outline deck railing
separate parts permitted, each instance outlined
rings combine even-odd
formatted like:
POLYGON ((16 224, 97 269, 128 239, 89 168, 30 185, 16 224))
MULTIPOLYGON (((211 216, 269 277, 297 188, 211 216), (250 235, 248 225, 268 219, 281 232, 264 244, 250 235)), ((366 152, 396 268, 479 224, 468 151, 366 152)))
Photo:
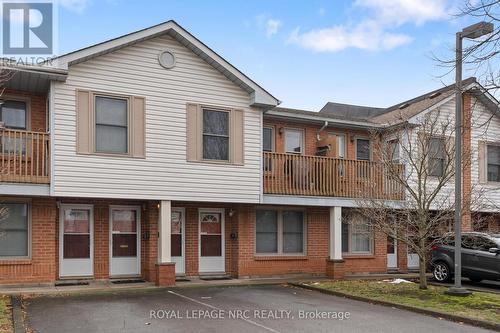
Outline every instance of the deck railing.
POLYGON ((44 184, 49 183, 49 134, 42 132, 36 132, 12 129, 0 128, 0 182, 31 183, 44 184))
MULTIPOLYGON (((308 196, 321 196, 355 198, 370 198, 392 200, 402 200, 404 196, 404 189, 397 181, 390 177, 382 165, 376 162, 352 160, 314 156, 308 156, 268 152, 264 152, 264 194, 270 194, 308 196)), ((402 175, 404 171, 404 166, 400 164, 395 164, 396 171, 402 175)))

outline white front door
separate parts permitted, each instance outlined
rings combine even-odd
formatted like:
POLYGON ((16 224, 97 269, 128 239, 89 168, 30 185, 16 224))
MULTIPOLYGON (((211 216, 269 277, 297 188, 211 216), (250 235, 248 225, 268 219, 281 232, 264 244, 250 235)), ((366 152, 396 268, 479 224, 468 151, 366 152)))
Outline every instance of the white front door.
POLYGON ((418 269, 419 267, 419 258, 418 254, 414 253, 408 246, 407 263, 408 270, 409 269, 418 269))
POLYGON ((110 219, 109 223, 110 227, 109 245, 110 253, 110 277, 129 276, 140 276, 140 270, 140 207, 124 206, 112 206, 110 209, 110 219))
POLYGON ((60 209, 59 244, 59 275, 61 278, 72 277, 93 277, 93 206, 89 205, 61 205, 60 209))
POLYGON ((224 247, 224 209, 199 209, 199 273, 225 273, 224 247))
POLYGON ((185 209, 181 208, 172 208, 171 227, 171 252, 172 260, 175 264, 175 272, 177 275, 181 275, 185 274, 185 213, 185 209))
POLYGON ((397 241, 394 237, 388 236, 387 239, 387 264, 388 268, 397 268, 397 241))

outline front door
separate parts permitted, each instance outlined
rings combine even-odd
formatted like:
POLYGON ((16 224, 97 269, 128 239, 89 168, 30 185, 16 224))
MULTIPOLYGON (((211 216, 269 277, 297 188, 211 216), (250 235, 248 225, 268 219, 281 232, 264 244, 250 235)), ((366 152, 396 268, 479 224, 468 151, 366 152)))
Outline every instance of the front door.
POLYGON ((109 239, 110 245, 110 277, 136 276, 140 276, 140 207, 122 206, 112 206, 110 209, 110 235, 109 239))
POLYGON ((397 240, 394 238, 388 235, 387 240, 387 264, 388 268, 394 269, 397 268, 397 240))
POLYGON ((185 275, 185 261, 184 257, 185 249, 185 210, 182 208, 172 208, 171 227, 171 252, 172 260, 175 264, 175 273, 178 275, 185 275))
POLYGON ((413 253, 415 252, 409 247, 408 246, 407 261, 407 265, 408 269, 418 269, 419 267, 419 257, 417 253, 413 253))
POLYGON ((224 209, 200 209, 199 214, 199 273, 225 273, 224 248, 224 209))
POLYGON ((61 278, 74 277, 93 277, 93 207, 89 205, 61 205, 60 210, 59 245, 59 275, 61 278))

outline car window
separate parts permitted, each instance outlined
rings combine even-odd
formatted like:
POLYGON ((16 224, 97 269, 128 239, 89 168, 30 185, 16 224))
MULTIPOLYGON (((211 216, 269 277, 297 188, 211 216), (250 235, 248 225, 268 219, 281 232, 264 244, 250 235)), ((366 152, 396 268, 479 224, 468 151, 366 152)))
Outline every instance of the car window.
POLYGON ((489 239, 485 237, 477 237, 477 240, 476 249, 482 251, 489 251, 490 247, 491 248, 497 247, 497 246, 494 242, 489 239))
POLYGON ((477 242, 477 241, 474 236, 470 235, 462 235, 462 248, 467 249, 475 249, 475 245, 477 242))

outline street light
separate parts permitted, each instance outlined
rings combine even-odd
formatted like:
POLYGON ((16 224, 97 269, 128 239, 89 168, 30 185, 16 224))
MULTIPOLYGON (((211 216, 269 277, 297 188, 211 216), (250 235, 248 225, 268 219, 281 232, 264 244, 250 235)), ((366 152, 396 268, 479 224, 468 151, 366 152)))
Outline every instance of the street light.
POLYGON ((461 278, 461 211, 462 205, 461 201, 462 189, 462 174, 461 169, 462 163, 462 55, 462 42, 463 38, 476 39, 482 36, 492 33, 494 28, 493 24, 488 22, 480 22, 464 28, 461 32, 456 32, 456 67, 455 116, 455 214, 454 218, 455 228, 455 245, 454 286, 449 288, 446 293, 451 295, 464 296, 470 295, 471 292, 462 287, 461 278))

